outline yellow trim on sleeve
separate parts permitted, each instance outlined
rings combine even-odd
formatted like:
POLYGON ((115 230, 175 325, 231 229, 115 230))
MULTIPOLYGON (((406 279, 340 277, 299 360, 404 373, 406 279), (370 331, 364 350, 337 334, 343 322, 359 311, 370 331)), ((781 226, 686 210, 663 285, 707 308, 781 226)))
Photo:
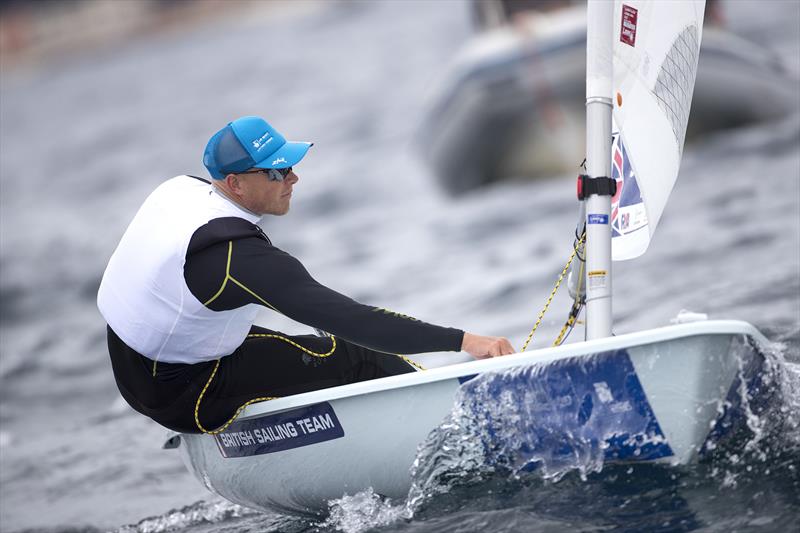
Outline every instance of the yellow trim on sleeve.
POLYGON ((281 313, 278 309, 230 274, 230 270, 232 257, 232 241, 229 241, 227 261, 226 263, 225 274, 222 284, 218 291, 207 301, 202 304, 206 307, 218 298, 224 291, 229 281, 230 281, 252 296, 265 306, 275 311, 281 313))
POLYGON ((262 298, 260 296, 240 282, 231 276, 228 278, 235 284, 262 303, 264 305, 280 313, 280 311, 271 304, 262 298))
POLYGON ((229 241, 229 246, 226 266, 225 273, 225 277, 219 290, 207 301, 202 304, 207 307, 212 302, 221 295, 226 287, 228 280, 231 279, 230 274, 230 268, 232 253, 232 241, 229 241))

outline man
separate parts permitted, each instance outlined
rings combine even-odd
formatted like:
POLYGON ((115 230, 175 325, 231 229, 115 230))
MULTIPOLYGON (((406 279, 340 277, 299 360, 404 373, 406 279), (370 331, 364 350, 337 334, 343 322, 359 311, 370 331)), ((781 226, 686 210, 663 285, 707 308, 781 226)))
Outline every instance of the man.
POLYGON ((98 306, 108 325, 108 345, 115 377, 121 394, 133 408, 172 430, 187 432, 221 430, 232 421, 244 405, 256 401, 414 371, 414 367, 400 354, 464 350, 478 359, 514 353, 507 339, 482 336, 428 324, 407 316, 357 302, 316 282, 297 259, 275 247, 256 223, 266 214, 281 216, 288 212, 297 175, 292 169, 305 155, 312 144, 288 141, 260 117, 244 117, 228 124, 209 140, 203 159, 213 181, 182 175, 163 183, 146 199, 126 231, 109 262, 98 292, 98 306), (257 313, 263 306, 331 334, 330 338, 310 335, 292 336, 253 326, 257 313))

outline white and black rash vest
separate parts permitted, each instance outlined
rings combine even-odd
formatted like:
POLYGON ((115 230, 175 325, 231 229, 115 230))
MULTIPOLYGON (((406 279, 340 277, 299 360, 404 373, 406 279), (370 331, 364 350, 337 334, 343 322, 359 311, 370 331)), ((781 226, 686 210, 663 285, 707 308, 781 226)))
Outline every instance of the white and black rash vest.
POLYGON ((132 349, 154 360, 176 363, 193 363, 211 360, 233 353, 245 339, 261 306, 267 307, 300 322, 377 351, 408 354, 435 351, 459 351, 461 347, 464 331, 429 324, 404 315, 359 303, 318 283, 296 258, 275 247, 257 224, 259 217, 243 209, 217 192, 208 182, 190 176, 178 176, 159 186, 146 200, 131 223, 110 260, 98 291, 98 308, 111 329, 132 349))

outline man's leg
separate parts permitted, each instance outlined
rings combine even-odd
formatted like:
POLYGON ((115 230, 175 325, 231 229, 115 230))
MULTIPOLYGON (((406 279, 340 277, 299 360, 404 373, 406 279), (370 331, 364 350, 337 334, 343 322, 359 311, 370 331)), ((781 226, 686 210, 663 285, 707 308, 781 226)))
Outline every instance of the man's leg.
POLYGON ((226 422, 241 405, 255 398, 282 397, 346 384, 416 371, 414 367, 399 356, 374 351, 337 338, 334 351, 332 338, 309 335, 291 336, 269 330, 254 327, 247 339, 232 355, 222 358, 217 373, 206 391, 199 410, 201 422, 208 429, 215 428, 226 422))

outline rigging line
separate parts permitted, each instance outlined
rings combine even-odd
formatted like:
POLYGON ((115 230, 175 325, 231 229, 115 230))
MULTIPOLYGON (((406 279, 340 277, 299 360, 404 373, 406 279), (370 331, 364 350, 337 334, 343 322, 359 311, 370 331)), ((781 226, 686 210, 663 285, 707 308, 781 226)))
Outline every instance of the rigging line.
MULTIPOLYGON (((581 297, 581 292, 583 287, 585 268, 585 261, 580 255, 580 251, 578 251, 577 256, 580 262, 580 268, 578 276, 578 282, 572 307, 565 323, 558 335, 554 341, 553 346, 558 346, 562 344, 570 334, 578 321, 578 317, 585 303, 581 297)), ((585 234, 582 234, 579 238, 576 232, 576 239, 582 240, 585 234)), ((575 242, 576 250, 581 247, 575 242)))
POLYGON ((572 307, 568 316, 567 320, 553 343, 553 346, 558 346, 562 344, 573 330, 576 323, 578 323, 578 317, 585 303, 581 297, 581 292, 583 287, 585 262, 581 261, 581 264, 578 277, 578 283, 572 307))
POLYGON ((585 238, 585 232, 574 246, 572 251, 566 264, 562 270, 555 285, 548 298, 542 310, 538 315, 537 320, 529 334, 521 350, 522 353, 526 350, 536 331, 540 325, 543 318, 549 307, 569 268, 577 253, 580 246, 583 242, 585 238))

